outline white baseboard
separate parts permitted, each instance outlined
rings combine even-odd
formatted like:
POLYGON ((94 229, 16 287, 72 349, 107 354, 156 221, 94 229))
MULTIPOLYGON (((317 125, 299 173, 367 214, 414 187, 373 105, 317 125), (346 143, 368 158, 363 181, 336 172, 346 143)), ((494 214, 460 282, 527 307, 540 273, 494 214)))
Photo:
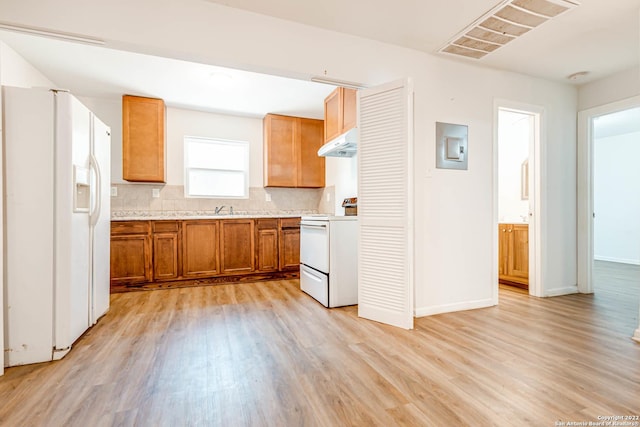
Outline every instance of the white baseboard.
POLYGON ((444 313, 491 307, 495 305, 492 298, 482 299, 483 300, 467 301, 458 303, 446 304, 437 306, 421 307, 415 309, 415 317, 421 317, 444 313))
POLYGON ((562 288, 558 288, 546 290, 545 294, 543 295, 546 297, 552 297, 565 295, 574 294, 579 292, 578 289, 577 285, 573 285, 575 286, 571 286, 562 288))
POLYGON ((640 260, 636 259, 629 259, 610 257, 594 255, 594 260, 611 262, 635 265, 640 265, 640 260))
POLYGON ((632 339, 640 343, 640 326, 637 330, 636 328, 634 335, 633 334, 632 339))

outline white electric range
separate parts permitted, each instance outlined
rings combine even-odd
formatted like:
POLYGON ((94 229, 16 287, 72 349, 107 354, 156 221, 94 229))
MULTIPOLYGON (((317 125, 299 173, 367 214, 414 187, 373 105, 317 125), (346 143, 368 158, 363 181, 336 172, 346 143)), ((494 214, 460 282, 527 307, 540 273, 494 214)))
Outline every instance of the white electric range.
POLYGON ((358 241, 357 216, 308 215, 301 218, 300 237, 300 279, 301 289, 326 307, 330 308, 358 304, 357 273, 358 241))

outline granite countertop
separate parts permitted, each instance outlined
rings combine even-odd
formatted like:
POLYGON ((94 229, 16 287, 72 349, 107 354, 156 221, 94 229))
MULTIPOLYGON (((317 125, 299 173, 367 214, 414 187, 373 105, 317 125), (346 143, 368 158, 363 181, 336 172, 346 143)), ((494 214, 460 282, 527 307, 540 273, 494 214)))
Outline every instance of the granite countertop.
POLYGON ((119 211, 111 213, 111 221, 153 220, 178 220, 201 219, 234 219, 257 218, 276 218, 299 217, 303 215, 313 214, 317 214, 317 211, 291 212, 249 212, 239 211, 232 214, 225 212, 220 214, 216 214, 211 211, 172 211, 168 212, 148 211, 119 211))

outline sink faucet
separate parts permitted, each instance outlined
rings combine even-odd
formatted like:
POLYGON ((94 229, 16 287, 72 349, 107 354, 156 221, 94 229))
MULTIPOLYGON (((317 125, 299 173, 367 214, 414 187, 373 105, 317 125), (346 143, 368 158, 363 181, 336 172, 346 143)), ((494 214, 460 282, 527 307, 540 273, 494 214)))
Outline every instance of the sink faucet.
POLYGON ((216 215, 220 214, 220 213, 225 206, 223 205, 219 207, 216 207, 215 209, 215 213, 216 215))

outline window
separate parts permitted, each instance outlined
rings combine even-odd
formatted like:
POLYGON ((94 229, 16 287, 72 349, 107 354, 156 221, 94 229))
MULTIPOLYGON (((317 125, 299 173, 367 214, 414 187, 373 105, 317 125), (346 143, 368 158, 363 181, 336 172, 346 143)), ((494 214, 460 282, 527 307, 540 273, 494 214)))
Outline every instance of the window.
POLYGON ((185 153, 185 197, 232 198, 248 198, 249 176, 249 143, 242 141, 228 141, 209 138, 193 137, 184 137, 185 153))

